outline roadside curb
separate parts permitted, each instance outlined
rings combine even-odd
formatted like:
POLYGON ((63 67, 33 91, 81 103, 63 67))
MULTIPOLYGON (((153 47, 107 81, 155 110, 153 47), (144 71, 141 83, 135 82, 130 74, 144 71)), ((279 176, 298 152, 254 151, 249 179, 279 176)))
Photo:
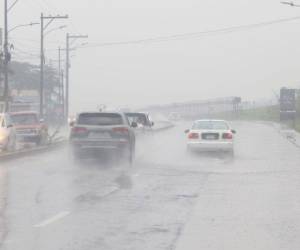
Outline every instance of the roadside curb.
POLYGON ((45 152, 56 148, 64 145, 68 142, 67 141, 66 139, 61 139, 59 140, 53 141, 53 142, 46 145, 34 148, 18 150, 18 151, 11 152, 0 154, 0 161, 6 161, 13 160, 36 154, 45 152))
POLYGON ((158 128, 154 128, 153 131, 154 132, 158 132, 167 130, 172 128, 176 126, 172 123, 170 122, 162 122, 161 123, 166 125, 158 128))
POLYGON ((286 129, 282 128, 280 124, 278 123, 274 123, 273 121, 272 125, 277 132, 283 137, 289 141, 291 143, 298 148, 300 148, 300 133, 293 129, 286 129))

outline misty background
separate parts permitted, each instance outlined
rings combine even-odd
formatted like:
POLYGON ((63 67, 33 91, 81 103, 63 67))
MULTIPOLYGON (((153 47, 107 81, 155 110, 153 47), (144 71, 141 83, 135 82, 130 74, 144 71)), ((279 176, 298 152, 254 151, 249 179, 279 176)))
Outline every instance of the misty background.
MULTIPOLYGON (((50 33, 45 42, 47 63, 57 67, 58 47, 64 48, 66 31, 72 34, 89 34, 89 39, 76 41, 73 46, 88 42, 84 47, 72 52, 70 78, 70 103, 72 112, 96 108, 100 104, 104 103, 113 106, 126 106, 141 107, 145 105, 197 100, 236 95, 248 100, 269 99, 274 98, 274 92, 283 86, 300 87, 300 20, 288 22, 230 33, 222 33, 181 40, 176 40, 153 43, 110 46, 97 46, 103 43, 118 42, 193 32, 198 32, 234 26, 251 24, 291 17, 300 16, 300 8, 294 8, 280 4, 278 0, 236 0, 220 1, 186 0, 86 0, 82 1, 64 0, 20 0, 9 15, 9 27, 38 21, 42 11, 45 15, 69 14, 69 20, 54 21, 50 29, 66 24, 68 28, 50 33)), ((13 60, 27 61, 39 65, 40 37, 40 27, 37 25, 16 30, 10 34, 10 42, 15 47, 13 60)), ((3 17, 0 24, 3 28, 3 17)))

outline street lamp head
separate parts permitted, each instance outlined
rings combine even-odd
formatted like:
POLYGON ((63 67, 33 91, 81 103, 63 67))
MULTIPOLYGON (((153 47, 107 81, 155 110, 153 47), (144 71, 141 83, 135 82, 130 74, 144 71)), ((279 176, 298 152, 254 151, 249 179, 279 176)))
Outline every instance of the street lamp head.
POLYGON ((67 25, 63 25, 58 28, 61 29, 67 28, 67 25))
POLYGON ((16 29, 23 27, 34 26, 35 25, 37 25, 41 24, 36 22, 32 22, 27 24, 18 25, 14 27, 9 30, 8 29, 8 33, 9 33, 15 30, 16 29))
POLYGON ((47 32, 44 36, 46 36, 51 33, 55 31, 63 29, 67 27, 67 25, 63 25, 52 29, 47 32))
POLYGON ((281 1, 281 4, 290 5, 291 6, 295 6, 295 5, 292 1, 290 2, 285 1, 281 1))

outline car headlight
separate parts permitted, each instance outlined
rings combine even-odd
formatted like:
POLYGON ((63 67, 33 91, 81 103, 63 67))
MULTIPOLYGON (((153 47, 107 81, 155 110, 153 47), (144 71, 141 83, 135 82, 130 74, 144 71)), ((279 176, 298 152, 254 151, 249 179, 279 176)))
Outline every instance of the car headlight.
POLYGON ((8 137, 6 135, 2 134, 0 134, 0 141, 2 141, 6 139, 8 137))

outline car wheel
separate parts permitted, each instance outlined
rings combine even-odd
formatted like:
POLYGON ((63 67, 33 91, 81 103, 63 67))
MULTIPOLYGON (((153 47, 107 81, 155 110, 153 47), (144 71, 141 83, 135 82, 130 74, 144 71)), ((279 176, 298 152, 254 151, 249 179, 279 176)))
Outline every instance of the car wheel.
POLYGON ((133 164, 135 157, 135 149, 131 149, 129 157, 129 163, 132 164, 133 164))
POLYGON ((232 149, 228 151, 228 154, 230 158, 234 158, 235 153, 234 155, 234 149, 232 149))
POLYGON ((16 151, 17 148, 16 137, 13 141, 12 148, 11 149, 12 151, 16 151))
POLYGON ((15 151, 16 149, 16 138, 9 138, 7 144, 4 149, 6 151, 15 151))
POLYGON ((9 147, 8 142, 7 144, 3 146, 2 150, 3 152, 7 152, 9 147))
POLYGON ((47 142, 47 136, 43 135, 40 135, 40 136, 37 141, 36 144, 38 146, 45 145, 47 142))
POLYGON ((127 162, 131 165, 133 163, 135 156, 135 149, 130 147, 131 148, 127 148, 124 152, 123 156, 126 161, 127 162))
POLYGON ((193 151, 191 148, 192 147, 186 146, 186 152, 188 155, 192 155, 193 151))
POLYGON ((81 152, 78 150, 73 150, 72 155, 73 155, 73 159, 76 160, 81 160, 83 155, 82 152, 81 152))
POLYGON ((42 138, 40 137, 36 140, 36 144, 35 142, 36 146, 40 146, 42 143, 42 138))

